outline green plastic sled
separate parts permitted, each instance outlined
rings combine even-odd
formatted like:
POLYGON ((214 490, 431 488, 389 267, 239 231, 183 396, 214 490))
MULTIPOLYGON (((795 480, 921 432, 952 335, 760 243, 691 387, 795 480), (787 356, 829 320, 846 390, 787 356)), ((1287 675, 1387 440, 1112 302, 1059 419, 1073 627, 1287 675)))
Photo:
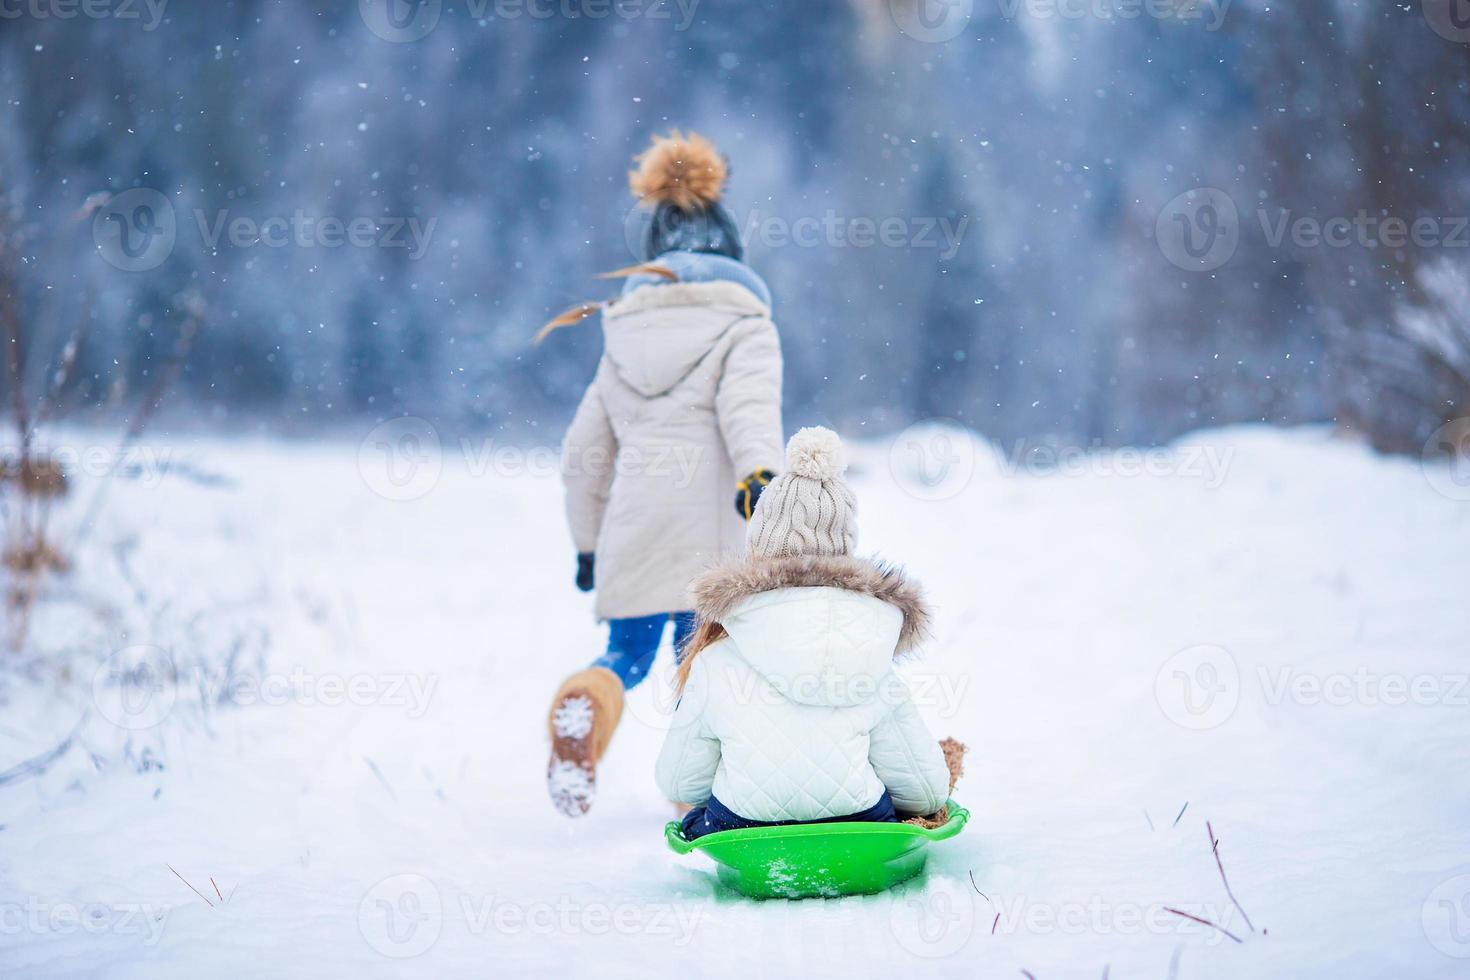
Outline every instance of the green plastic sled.
POLYGON ((880 893, 922 872, 927 858, 927 844, 959 835, 968 820, 969 812, 950 800, 947 823, 932 830, 905 823, 833 823, 754 828, 716 832, 691 841, 684 839, 679 821, 670 821, 665 828, 666 843, 678 855, 701 850, 717 863, 720 882, 753 899, 828 897, 880 893))

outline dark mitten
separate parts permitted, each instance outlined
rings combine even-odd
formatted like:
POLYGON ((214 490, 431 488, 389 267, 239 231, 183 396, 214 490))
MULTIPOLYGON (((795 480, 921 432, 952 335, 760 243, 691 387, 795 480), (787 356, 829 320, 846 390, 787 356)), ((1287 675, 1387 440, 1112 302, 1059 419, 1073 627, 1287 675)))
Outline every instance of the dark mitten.
POLYGON ((594 553, 578 553, 577 560, 576 586, 580 591, 587 592, 592 591, 594 587, 594 553))
POLYGON ((763 489, 774 479, 775 475, 770 469, 760 469, 751 474, 737 484, 736 508, 740 515, 748 521, 753 514, 763 489))

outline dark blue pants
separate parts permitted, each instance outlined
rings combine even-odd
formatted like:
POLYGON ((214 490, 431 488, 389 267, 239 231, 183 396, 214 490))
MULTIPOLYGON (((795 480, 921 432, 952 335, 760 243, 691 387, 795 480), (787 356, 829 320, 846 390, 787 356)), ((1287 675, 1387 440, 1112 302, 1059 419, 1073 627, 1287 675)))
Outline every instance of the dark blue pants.
POLYGON ((672 620, 674 625, 674 645, 676 660, 681 660, 683 651, 695 629, 696 618, 694 612, 676 612, 640 617, 609 620, 608 650, 594 662, 593 666, 600 666, 611 670, 619 676, 625 689, 631 689, 643 680, 651 669, 665 631, 665 624, 672 620))
POLYGON ((856 813, 810 821, 792 821, 764 822, 749 820, 736 814, 712 796, 704 805, 695 807, 681 819, 683 836, 689 840, 720 831, 756 827, 845 822, 897 822, 898 818, 890 795, 886 789, 879 800, 872 807, 856 813))

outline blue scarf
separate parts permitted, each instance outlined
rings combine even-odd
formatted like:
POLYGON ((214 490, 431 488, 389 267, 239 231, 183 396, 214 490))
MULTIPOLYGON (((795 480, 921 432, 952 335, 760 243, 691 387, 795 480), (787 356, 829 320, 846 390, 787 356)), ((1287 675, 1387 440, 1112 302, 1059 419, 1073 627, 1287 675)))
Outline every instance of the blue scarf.
MULTIPOLYGON (((730 281, 748 289, 769 309, 772 303, 770 291, 762 278, 743 262, 717 254, 677 250, 663 253, 655 258, 652 264, 662 265, 673 271, 681 282, 730 281)), ((667 283, 664 278, 653 275, 642 274, 628 277, 621 292, 624 297, 640 286, 667 283)))

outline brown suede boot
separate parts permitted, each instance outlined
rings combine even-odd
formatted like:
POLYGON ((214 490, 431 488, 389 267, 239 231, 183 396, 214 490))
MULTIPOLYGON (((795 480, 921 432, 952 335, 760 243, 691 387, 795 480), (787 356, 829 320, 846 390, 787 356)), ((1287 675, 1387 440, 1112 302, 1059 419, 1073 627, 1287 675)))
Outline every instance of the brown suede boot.
POLYGON ((548 719, 552 748, 547 771, 548 788, 554 807, 568 817, 577 817, 588 811, 595 796, 597 765, 605 753, 622 713, 624 698, 622 682, 615 673, 605 667, 591 667, 567 677, 556 693, 548 719))

